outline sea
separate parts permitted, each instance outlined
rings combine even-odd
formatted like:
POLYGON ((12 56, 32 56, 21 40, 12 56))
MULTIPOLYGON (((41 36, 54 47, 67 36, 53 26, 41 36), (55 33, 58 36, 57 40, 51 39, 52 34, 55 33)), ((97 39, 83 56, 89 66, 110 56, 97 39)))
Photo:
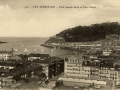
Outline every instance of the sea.
POLYGON ((16 52, 14 53, 18 54, 22 54, 37 53, 44 54, 48 54, 52 56, 58 56, 67 54, 71 53, 71 51, 62 49, 58 49, 50 48, 42 46, 39 46, 42 44, 47 40, 50 38, 38 37, 0 37, 0 41, 7 42, 7 43, 0 44, 0 51, 5 51, 3 50, 9 51, 13 48, 16 52), (26 50, 29 52, 24 52, 26 50))

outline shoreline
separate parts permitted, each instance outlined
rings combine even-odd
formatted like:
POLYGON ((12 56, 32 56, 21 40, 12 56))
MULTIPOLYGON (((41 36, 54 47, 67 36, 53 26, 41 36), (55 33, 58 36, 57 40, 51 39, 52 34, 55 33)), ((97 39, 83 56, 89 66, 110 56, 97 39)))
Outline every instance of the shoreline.
POLYGON ((77 49, 73 48, 65 47, 55 46, 55 47, 51 45, 42 44, 39 46, 47 47, 48 48, 52 48, 61 49, 73 51, 79 52, 83 52, 86 53, 88 51, 86 50, 79 49, 75 48, 77 49))

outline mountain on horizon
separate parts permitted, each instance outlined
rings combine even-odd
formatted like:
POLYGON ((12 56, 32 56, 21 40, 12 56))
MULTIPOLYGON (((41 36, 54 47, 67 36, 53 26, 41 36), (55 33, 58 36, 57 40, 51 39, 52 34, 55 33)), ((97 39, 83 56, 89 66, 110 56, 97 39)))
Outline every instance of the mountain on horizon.
POLYGON ((45 42, 51 41, 54 42, 55 39, 55 43, 58 39, 59 41, 61 38, 65 40, 62 41, 69 42, 87 42, 98 41, 106 38, 107 35, 113 34, 120 35, 120 24, 117 22, 104 22, 106 23, 96 24, 92 24, 88 26, 78 26, 64 30, 61 32, 55 35, 57 36, 55 37, 49 38, 49 40, 45 42), (52 39, 54 38, 54 40, 52 39))

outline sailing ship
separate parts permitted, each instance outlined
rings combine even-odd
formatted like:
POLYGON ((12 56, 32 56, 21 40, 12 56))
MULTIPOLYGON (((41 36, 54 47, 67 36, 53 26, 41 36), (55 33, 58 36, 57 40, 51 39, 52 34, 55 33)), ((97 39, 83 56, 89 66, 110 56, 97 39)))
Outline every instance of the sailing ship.
POLYGON ((38 51, 36 50, 35 48, 34 52, 38 51))
POLYGON ((15 49, 14 51, 17 52, 19 50, 15 49))
POLYGON ((24 51, 25 52, 29 52, 29 49, 28 51, 27 46, 24 51))

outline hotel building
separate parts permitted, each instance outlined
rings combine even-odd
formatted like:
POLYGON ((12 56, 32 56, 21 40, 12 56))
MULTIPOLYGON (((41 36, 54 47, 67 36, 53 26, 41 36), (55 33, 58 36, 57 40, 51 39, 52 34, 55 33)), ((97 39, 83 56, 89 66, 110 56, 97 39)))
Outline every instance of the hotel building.
POLYGON ((74 78, 79 78, 91 80, 95 80, 108 81, 112 80, 116 81, 117 85, 118 84, 120 83, 120 66, 118 65, 114 65, 114 62, 110 60, 100 60, 102 59, 98 60, 100 59, 96 60, 98 59, 87 60, 85 61, 84 59, 80 58, 79 59, 75 57, 71 56, 71 57, 65 59, 64 74, 65 77, 74 78))

